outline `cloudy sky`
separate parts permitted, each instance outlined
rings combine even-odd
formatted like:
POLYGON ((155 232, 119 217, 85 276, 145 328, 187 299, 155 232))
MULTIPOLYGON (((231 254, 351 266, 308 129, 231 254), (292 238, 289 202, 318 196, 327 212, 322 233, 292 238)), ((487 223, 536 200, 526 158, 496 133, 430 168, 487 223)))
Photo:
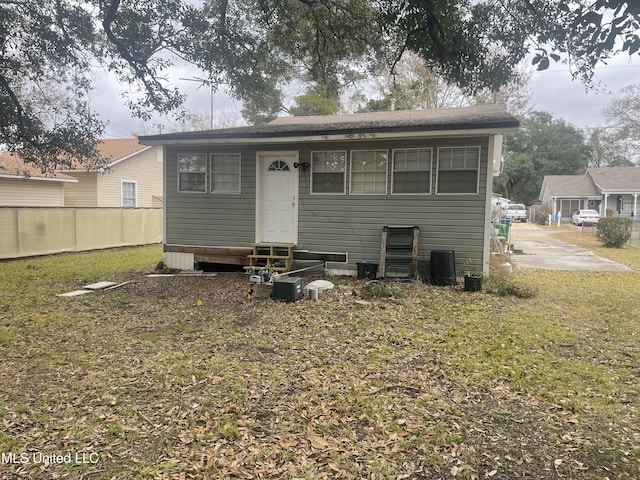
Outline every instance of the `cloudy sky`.
POLYGON ((617 97, 621 89, 629 85, 640 83, 640 56, 631 59, 628 55, 621 55, 609 61, 607 65, 597 67, 593 83, 600 84, 599 89, 587 91, 579 81, 572 81, 569 71, 562 65, 552 65, 549 70, 533 73, 531 84, 531 100, 530 105, 536 110, 548 111, 556 117, 561 118, 574 125, 583 128, 602 126, 606 123, 604 117, 603 112, 610 104, 613 98, 617 97))
MULTIPOLYGON (((640 83, 640 57, 631 58, 627 55, 621 55, 596 68, 595 83, 601 86, 596 90, 588 90, 578 81, 573 81, 568 69, 562 64, 552 65, 548 71, 533 72, 530 87, 531 98, 530 105, 533 109, 545 111, 578 127, 587 129, 605 125, 604 111, 624 86, 640 83)), ((111 123, 106 128, 106 138, 124 138, 139 134, 153 134, 176 129, 171 119, 158 117, 146 122, 132 117, 121 96, 123 89, 111 78, 100 70, 96 75, 96 86, 91 97, 92 108, 111 123)), ((186 109, 206 117, 210 115, 211 108, 211 93, 197 82, 184 80, 195 76, 188 69, 176 69, 171 75, 176 86, 183 90, 187 96, 186 109)), ((241 110, 242 104, 229 98, 223 91, 218 91, 213 97, 214 125, 227 124, 238 124, 242 122, 241 110)))

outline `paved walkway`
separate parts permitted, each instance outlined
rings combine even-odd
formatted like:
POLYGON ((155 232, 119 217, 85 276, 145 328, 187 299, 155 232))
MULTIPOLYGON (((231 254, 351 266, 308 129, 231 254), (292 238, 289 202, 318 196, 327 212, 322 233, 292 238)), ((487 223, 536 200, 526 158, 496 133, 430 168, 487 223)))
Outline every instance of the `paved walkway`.
POLYGON ((514 252, 510 257, 518 267, 558 270, 606 271, 617 272, 631 271, 631 269, 614 261, 597 256, 592 252, 581 247, 554 239, 554 231, 529 223, 522 224, 516 223, 511 226, 511 241, 514 252))

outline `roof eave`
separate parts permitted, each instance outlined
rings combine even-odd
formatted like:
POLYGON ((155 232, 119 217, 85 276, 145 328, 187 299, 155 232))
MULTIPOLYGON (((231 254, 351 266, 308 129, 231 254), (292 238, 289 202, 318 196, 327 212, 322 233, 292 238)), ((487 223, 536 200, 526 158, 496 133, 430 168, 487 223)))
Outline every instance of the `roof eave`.
POLYGON ((636 194, 640 194, 640 189, 619 188, 621 189, 601 189, 601 194, 604 195, 622 195, 626 194, 631 195, 636 194))
POLYGON ((78 181, 77 179, 69 177, 69 178, 50 177, 28 176, 20 175, 4 174, 0 174, 0 178, 18 179, 25 180, 48 181, 62 182, 73 183, 77 183, 78 181))
POLYGON ((504 125, 474 128, 462 128, 406 130, 378 131, 374 129, 358 130, 348 130, 337 132, 313 132, 273 134, 262 134, 218 136, 213 137, 202 134, 195 136, 184 136, 168 137, 152 136, 139 138, 140 143, 151 146, 162 145, 179 145, 260 144, 291 143, 304 142, 322 142, 355 141, 378 139, 403 139, 463 136, 492 135, 515 132, 519 127, 509 123, 504 125))
POLYGON ((147 145, 143 145, 142 147, 135 151, 127 154, 112 161, 98 168, 88 169, 84 168, 68 169, 61 169, 58 171, 63 172, 96 173, 102 172, 101 171, 106 168, 109 168, 130 158, 135 156, 148 150, 153 147, 147 145))

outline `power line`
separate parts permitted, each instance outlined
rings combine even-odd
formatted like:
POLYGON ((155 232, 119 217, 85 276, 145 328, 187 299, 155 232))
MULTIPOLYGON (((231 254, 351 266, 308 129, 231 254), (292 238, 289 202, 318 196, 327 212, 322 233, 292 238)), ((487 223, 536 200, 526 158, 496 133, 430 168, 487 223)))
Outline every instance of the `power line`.
MULTIPOLYGON (((640 64, 634 65, 628 64, 630 65, 606 65, 598 66, 594 68, 594 72, 597 72, 598 70, 611 69, 635 68, 640 68, 640 64)), ((536 70, 532 72, 533 74, 546 73, 572 73, 567 69, 546 69, 544 70, 536 70)))

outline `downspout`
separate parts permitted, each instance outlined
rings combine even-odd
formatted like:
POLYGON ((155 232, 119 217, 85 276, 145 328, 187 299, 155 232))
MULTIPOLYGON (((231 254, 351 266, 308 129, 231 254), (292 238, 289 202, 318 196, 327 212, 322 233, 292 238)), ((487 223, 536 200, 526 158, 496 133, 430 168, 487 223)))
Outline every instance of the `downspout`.
POLYGON ((167 242, 167 205, 168 201, 167 190, 167 171, 168 173, 167 164, 168 163, 167 146, 163 144, 161 148, 162 156, 162 164, 163 186, 162 218, 162 241, 161 239, 163 250, 163 261, 164 259, 164 252, 167 242))

